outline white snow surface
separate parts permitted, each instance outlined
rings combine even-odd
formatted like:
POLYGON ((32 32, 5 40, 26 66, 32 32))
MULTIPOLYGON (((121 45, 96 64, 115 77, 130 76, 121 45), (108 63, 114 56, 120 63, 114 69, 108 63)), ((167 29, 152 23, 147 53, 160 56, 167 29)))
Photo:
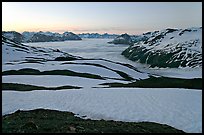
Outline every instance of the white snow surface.
POLYGON ((126 45, 120 45, 108 44, 107 42, 111 41, 111 39, 87 39, 87 38, 77 41, 51 42, 45 43, 47 42, 41 43, 25 43, 30 46, 41 47, 59 49, 75 56, 80 56, 86 58, 101 58, 113 61, 115 62, 126 63, 134 66, 139 70, 147 73, 160 75, 169 77, 184 78, 202 78, 202 68, 187 69, 183 68, 159 68, 161 69, 156 68, 152 68, 150 69, 148 65, 132 61, 128 59, 121 55, 122 51, 129 47, 126 45))
POLYGON ((37 48, 24 45, 20 44, 17 44, 13 45, 14 43, 8 40, 6 41, 10 43, 2 43, 2 63, 17 61, 28 59, 27 57, 43 58, 46 59, 53 59, 60 56, 66 56, 66 54, 61 52, 57 52, 54 50, 50 48, 46 48, 40 47, 37 48), (26 49, 24 49, 20 48, 22 47, 26 49))
MULTIPOLYGON (((197 67, 202 67, 202 28, 200 27, 196 28, 180 29, 176 29, 176 31, 170 32, 169 33, 168 29, 162 30, 151 34, 153 35, 148 39, 148 42, 144 41, 143 41, 139 43, 135 43, 135 45, 131 46, 130 47, 130 51, 133 51, 135 46, 140 47, 148 51, 145 53, 152 52, 152 53, 160 51, 160 53, 166 53, 164 54, 171 53, 175 53, 167 62, 177 61, 176 60, 176 58, 180 59, 180 56, 183 61, 185 60, 187 61, 187 67, 190 66, 191 68, 191 65, 188 65, 191 61, 196 61, 196 60, 201 62, 201 64, 194 65, 197 67)), ((180 64, 180 68, 184 68, 181 66, 180 64)))
MULTIPOLYGON (((103 67, 98 67, 90 65, 85 65, 71 64, 67 64, 59 65, 59 63, 54 65, 52 65, 48 62, 46 62, 46 63, 42 65, 43 64, 38 64, 28 63, 17 65, 5 65, 2 70, 4 71, 7 70, 18 70, 24 68, 29 68, 36 69, 42 71, 59 70, 70 70, 75 72, 84 73, 88 73, 102 76, 103 77, 109 77, 118 78, 122 79, 122 77, 118 74, 115 72, 108 69, 102 68, 103 67)), ((57 63, 56 61, 55 63, 57 63)))
POLYGON ((125 66, 118 64, 110 62, 98 60, 76 60, 72 62, 81 63, 93 63, 102 65, 107 67, 113 69, 125 72, 126 73, 132 77, 136 79, 144 79, 149 78, 149 75, 146 73, 145 72, 141 73, 134 70, 125 66))
POLYGON ((75 61, 71 61, 72 64, 62 64, 67 62, 55 61, 50 61, 46 62, 43 64, 33 63, 29 63, 17 64, 13 65, 7 64, 2 66, 2 71, 13 70, 17 70, 25 68, 29 68, 36 69, 41 71, 56 70, 69 70, 82 73, 87 73, 99 75, 103 77, 107 77, 116 78, 122 79, 122 77, 114 71, 111 70, 116 70, 121 71, 127 74, 135 79, 144 79, 149 78, 149 76, 146 72, 142 73, 138 72, 132 69, 122 65, 109 62, 101 60, 73 60, 75 61), (79 63, 98 64, 105 66, 111 69, 106 69, 106 68, 89 65, 76 64, 79 63))
POLYGON ((63 111, 69 111, 79 115, 77 116, 86 116, 86 118, 111 120, 122 121, 136 122, 145 121, 156 122, 169 125, 182 130, 189 133, 195 132, 196 133, 202 133, 202 91, 198 90, 189 89, 167 88, 113 88, 109 89, 100 88, 96 89, 68 90, 54 91, 44 90, 24 92, 12 91, 2 91, 2 115, 13 113, 19 109, 22 110, 31 110, 39 108, 51 109, 63 111))
POLYGON ((89 88, 94 87, 103 87, 97 84, 116 82, 124 83, 128 83, 127 81, 108 79, 104 80, 87 78, 82 77, 70 76, 52 75, 10 75, 8 76, 3 76, 2 78, 2 82, 5 83, 12 83, 27 84, 39 86, 54 87, 69 85, 89 88))
MULTIPOLYGON (((193 132, 202 133, 202 90, 171 88, 111 88, 107 89, 103 88, 90 88, 95 86, 99 87, 100 83, 120 82, 124 83, 128 81, 123 81, 111 79, 103 80, 78 77, 54 75, 45 75, 41 76, 29 75, 11 75, 7 76, 2 76, 2 83, 17 83, 53 87, 68 85, 80 86, 84 89, 72 89, 55 91, 51 90, 42 90, 21 92, 17 91, 2 91, 2 115, 13 113, 19 109, 26 110, 30 110, 40 108, 51 109, 63 111, 69 111, 82 116, 86 115, 86 118, 97 119, 101 119, 123 121, 133 121, 137 122, 142 121, 148 121, 166 124, 190 133, 193 132)), ((68 64, 60 65, 66 61, 61 62, 53 61, 44 62, 44 64, 29 63, 9 65, 4 63, 14 60, 21 60, 21 62, 28 56, 44 58, 54 58, 64 54, 59 52, 53 52, 53 50, 47 48, 59 49, 67 53, 87 58, 100 58, 107 59, 112 61, 130 64, 134 66, 139 70, 146 73, 135 72, 134 70, 121 65, 99 60, 83 60, 69 61, 73 63, 93 63, 100 64, 113 69, 122 71, 136 78, 147 78, 148 74, 147 73, 180 78, 202 78, 202 72, 201 68, 187 69, 171 69, 167 68, 161 69, 149 69, 146 65, 133 62, 123 57, 121 53, 128 46, 107 44, 108 40, 106 39, 87 39, 79 41, 75 41, 40 43, 29 43, 28 46, 41 46, 46 53, 34 52, 38 49, 27 47, 29 49, 29 53, 18 51, 13 47, 6 44, 2 45, 3 62, 2 66, 4 71, 6 70, 26 68, 31 67, 42 71, 54 69, 71 69, 80 72, 93 72, 101 75, 115 77, 119 78, 115 72, 101 68, 97 68, 90 66, 85 66, 73 64, 69 65, 68 64)))
MULTIPOLYGON (((176 29, 178 30, 170 33, 168 33, 164 36, 164 40, 163 38, 160 43, 151 46, 148 44, 139 44, 140 46, 144 46, 147 48, 145 49, 160 50, 171 50, 171 48, 175 47, 178 43, 182 43, 193 42, 194 40, 198 40, 199 42, 200 43, 196 44, 198 46, 193 46, 189 47, 187 43, 184 47, 183 45, 183 47, 200 52, 202 52, 202 28, 195 28, 191 27, 193 28, 183 29, 176 29), (170 45, 172 46, 167 47, 168 44, 174 44, 174 46, 170 45), (187 31, 183 32, 185 30, 192 30, 189 32, 187 31), (183 34, 180 33, 184 32, 183 33, 183 34), (180 34, 182 35, 179 35, 180 34)), ((152 33, 152 37, 151 37, 147 40, 150 41, 156 37, 156 36, 166 32, 168 31, 165 29, 160 31, 159 31, 155 33, 152 33)))

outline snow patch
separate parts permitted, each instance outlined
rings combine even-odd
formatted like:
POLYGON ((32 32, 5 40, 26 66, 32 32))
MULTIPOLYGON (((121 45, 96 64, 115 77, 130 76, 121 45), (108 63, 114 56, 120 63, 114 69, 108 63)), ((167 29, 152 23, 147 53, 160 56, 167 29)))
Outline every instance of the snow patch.
POLYGON ((51 109, 63 111, 70 111, 81 116, 85 115, 89 118, 94 119, 102 119, 111 120, 136 122, 145 121, 156 122, 169 125, 182 130, 189 133, 195 132, 196 133, 202 133, 202 91, 197 90, 172 88, 116 88, 107 89, 101 88, 96 89, 70 90, 51 91, 45 90, 24 92, 10 91, 2 91, 2 115, 13 113, 19 109, 24 110, 30 110, 40 108, 51 109))

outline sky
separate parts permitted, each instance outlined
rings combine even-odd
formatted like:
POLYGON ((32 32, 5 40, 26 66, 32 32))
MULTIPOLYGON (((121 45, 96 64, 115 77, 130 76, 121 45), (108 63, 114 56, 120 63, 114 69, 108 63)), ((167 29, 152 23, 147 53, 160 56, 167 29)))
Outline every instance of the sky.
POLYGON ((120 34, 124 33, 133 34, 141 34, 145 32, 164 29, 169 28, 181 28, 198 27, 202 26, 202 2, 2 2, 2 31, 16 31, 21 33, 25 31, 48 31, 62 33, 66 31, 70 31, 77 34, 82 33, 101 33, 120 34))

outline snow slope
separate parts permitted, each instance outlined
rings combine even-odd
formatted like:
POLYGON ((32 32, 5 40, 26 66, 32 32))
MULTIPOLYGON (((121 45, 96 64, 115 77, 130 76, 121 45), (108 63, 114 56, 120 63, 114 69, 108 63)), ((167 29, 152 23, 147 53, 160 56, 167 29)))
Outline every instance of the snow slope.
POLYGON ((57 57, 63 56, 66 57, 75 57, 69 54, 55 49, 39 47, 33 47, 18 43, 15 42, 9 39, 2 36, 2 62, 3 64, 7 62, 13 62, 25 60, 52 60, 56 58, 57 57))
POLYGON ((167 29, 159 31, 153 32, 147 41, 143 41, 136 43, 128 48, 124 51, 122 53, 124 56, 131 60, 136 61, 143 63, 149 64, 151 68, 152 67, 169 67, 173 68, 192 67, 190 68, 198 67, 202 67, 202 27, 196 28, 192 27, 194 28, 182 29, 167 29))
MULTIPOLYGON (((105 46, 99 42, 90 45, 83 44, 84 42, 78 42, 70 46, 68 45, 74 42, 52 43, 48 44, 48 43, 31 44, 27 45, 19 44, 5 38, 3 38, 2 46, 3 64, 2 62, 3 71, 12 70, 16 70, 26 68, 34 68, 42 71, 62 69, 70 69, 77 72, 81 72, 99 74, 103 76, 107 76, 116 79, 107 79, 103 80, 86 78, 73 76, 51 75, 8 75, 2 77, 4 83, 17 83, 41 86, 58 86, 71 85, 82 86, 82 89, 63 90, 55 91, 43 90, 18 92, 16 91, 2 91, 2 115, 12 113, 19 109, 27 110, 40 108, 53 109, 64 111, 70 111, 81 116, 87 115, 86 118, 97 119, 101 119, 127 121, 149 121, 167 124, 176 128, 189 132, 202 132, 202 91, 190 89, 168 88, 111 88, 107 89, 103 88, 92 88, 98 86, 98 84, 115 82, 128 83, 132 81, 126 81, 116 80, 122 78, 113 70, 117 70, 125 73, 131 76, 135 79, 143 79, 148 78, 151 73, 137 71, 137 69, 131 68, 115 62, 121 62, 120 51, 124 46, 120 48, 114 46, 110 44, 105 46), (99 59, 84 59, 70 55, 70 51, 73 54, 81 54, 84 56, 99 58, 112 58, 112 61, 99 59), (60 56, 67 56, 77 58, 77 60, 65 61, 48 61, 60 56), (44 46, 47 48, 38 47, 34 47, 31 45, 44 46), (58 47, 61 47, 63 51, 57 50, 58 47), (40 63, 33 63, 33 61, 38 62, 40 59, 40 63), (49 49, 51 45, 55 49, 49 49), (93 64, 91 65, 83 65, 83 63, 88 64, 93 64), (99 64, 103 66, 92 66, 99 64), (81 45, 84 45, 82 49, 81 45), (96 47, 99 50, 95 50, 96 47)), ((187 77, 191 74, 186 69, 187 77)), ((171 75, 172 70, 163 74, 167 73, 171 75)), ((159 69, 158 74, 161 73, 159 69)))
MULTIPOLYGON (((58 49, 73 55, 76 56, 80 56, 86 58, 97 58, 95 59, 101 58, 113 61, 122 63, 129 64, 137 68, 139 71, 151 74, 156 74, 162 76, 172 77, 181 78, 202 78, 202 69, 201 67, 195 68, 187 68, 189 69, 181 68, 149 68, 149 65, 138 62, 132 61, 121 55, 121 52, 127 48, 127 45, 120 45, 108 44, 107 42, 111 41, 111 39, 84 39, 80 41, 73 41, 57 42, 53 42, 47 43, 49 42, 39 43, 26 43, 26 45, 31 46, 38 47, 42 47, 58 49)), ((149 34, 145 34, 146 37, 151 37, 150 32, 149 34)), ((118 65, 116 67, 120 68, 118 66, 118 65)))
POLYGON ((80 77, 67 76, 55 75, 41 75, 43 76, 35 75, 11 75, 7 76, 3 76, 2 78, 2 82, 5 83, 10 83, 27 84, 39 86, 54 87, 60 86, 71 85, 82 87, 85 88, 99 87, 103 87, 102 86, 98 84, 107 83, 116 82, 125 83, 129 83, 126 81, 110 79, 103 80, 86 78, 80 77))
POLYGON ((58 65, 52 65, 48 63, 43 64, 28 64, 24 63, 26 64, 20 64, 19 66, 15 65, 7 65, 3 67, 3 70, 18 70, 24 68, 29 68, 36 69, 42 71, 59 70, 69 70, 81 73, 89 73, 99 75, 105 77, 121 78, 122 79, 120 75, 117 74, 117 73, 107 69, 99 67, 88 65, 71 64, 66 64, 62 65, 56 64, 58 65))
POLYGON ((141 73, 134 70, 123 65, 118 64, 110 61, 98 60, 78 60, 72 61, 72 64, 62 64, 67 62, 49 61, 46 60, 53 60, 57 57, 62 56, 77 58, 78 58, 67 53, 54 49, 38 47, 29 46, 21 44, 16 43, 10 40, 5 38, 3 41, 2 46, 2 50, 3 55, 2 59, 3 63, 2 69, 3 71, 10 70, 18 70, 24 68, 29 68, 38 69, 41 71, 54 70, 58 69, 59 70, 63 70, 65 69, 82 73, 90 73, 103 76, 104 77, 108 77, 122 79, 120 75, 113 70, 116 70, 121 71, 136 79, 144 78, 148 78, 150 76, 149 75, 145 73, 141 73), (79 63, 98 64, 99 64, 108 68, 106 68, 92 65, 84 65, 79 63), (36 63, 31 63, 34 61, 36 63))
POLYGON ((2 31, 2 35, 9 39, 10 39, 16 42, 21 43, 23 40, 23 35, 17 32, 13 31, 2 31))
POLYGON ((139 72, 125 66, 118 64, 106 61, 98 60, 76 60, 72 62, 77 63, 91 63, 100 64, 109 68, 125 72, 126 73, 130 76, 136 79, 144 79, 149 78, 149 74, 148 74, 145 72, 139 72))
POLYGON ((97 119, 115 120, 122 121, 148 121, 161 123, 166 124, 185 131, 186 132, 190 133, 194 132, 198 133, 202 133, 202 91, 190 89, 166 88, 162 89, 158 88, 116 88, 118 89, 113 88, 109 89, 100 88, 96 89, 71 90, 49 91, 41 91, 20 92, 14 91, 2 91, 2 115, 13 113, 19 109, 26 110, 30 110, 40 108, 52 109, 57 110, 66 111, 70 111, 81 116, 86 116, 86 118, 97 119))

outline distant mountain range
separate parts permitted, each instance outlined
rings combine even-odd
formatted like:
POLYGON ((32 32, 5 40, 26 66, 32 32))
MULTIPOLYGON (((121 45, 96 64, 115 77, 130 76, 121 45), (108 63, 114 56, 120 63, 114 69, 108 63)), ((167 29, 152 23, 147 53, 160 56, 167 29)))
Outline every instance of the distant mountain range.
POLYGON ((122 55, 133 61, 136 61, 142 63, 148 64, 152 67, 166 68, 167 67, 173 68, 182 67, 202 67, 202 27, 192 27, 194 28, 182 29, 172 29, 170 28, 158 31, 144 33, 140 35, 129 35, 126 33, 121 35, 104 33, 106 34, 90 33, 83 33, 77 35, 71 32, 64 32, 63 34, 48 32, 24 32, 21 34, 17 32, 13 31, 3 31, 2 34, 5 37, 19 43, 24 42, 51 42, 55 41, 78 40, 83 40, 80 38, 114 38, 113 41, 107 42, 114 44, 126 44, 130 46, 122 52, 122 55))
POLYGON ((13 31, 3 31, 2 34, 6 37, 19 43, 26 42, 51 42, 58 41, 75 40, 82 40, 79 36, 71 32, 64 32, 63 34, 48 32, 41 32, 43 31, 37 32, 24 32, 21 34, 17 32, 13 31))
POLYGON ((193 27, 195 28, 181 29, 167 29, 159 31, 149 32, 136 37, 134 41, 131 40, 130 46, 124 51, 122 53, 124 56, 133 61, 136 61, 142 63, 149 64, 151 68, 152 67, 160 67, 164 68, 169 67, 173 68, 182 67, 202 67, 202 27, 193 27))
POLYGON ((2 34, 6 37, 10 39, 20 43, 25 42, 51 42, 58 41, 75 40, 82 40, 82 38, 100 38, 105 39, 103 38, 113 39, 119 36, 120 35, 114 34, 110 34, 106 33, 102 34, 96 33, 87 33, 75 34, 71 32, 65 32, 62 34, 51 32, 41 32, 43 31, 35 32, 25 32, 21 33, 14 31, 3 31, 2 34))
POLYGON ((113 39, 117 37, 118 36, 120 35, 114 34, 110 34, 106 33, 102 34, 96 33, 81 33, 83 34, 79 34, 77 35, 81 38, 108 38, 113 39))

